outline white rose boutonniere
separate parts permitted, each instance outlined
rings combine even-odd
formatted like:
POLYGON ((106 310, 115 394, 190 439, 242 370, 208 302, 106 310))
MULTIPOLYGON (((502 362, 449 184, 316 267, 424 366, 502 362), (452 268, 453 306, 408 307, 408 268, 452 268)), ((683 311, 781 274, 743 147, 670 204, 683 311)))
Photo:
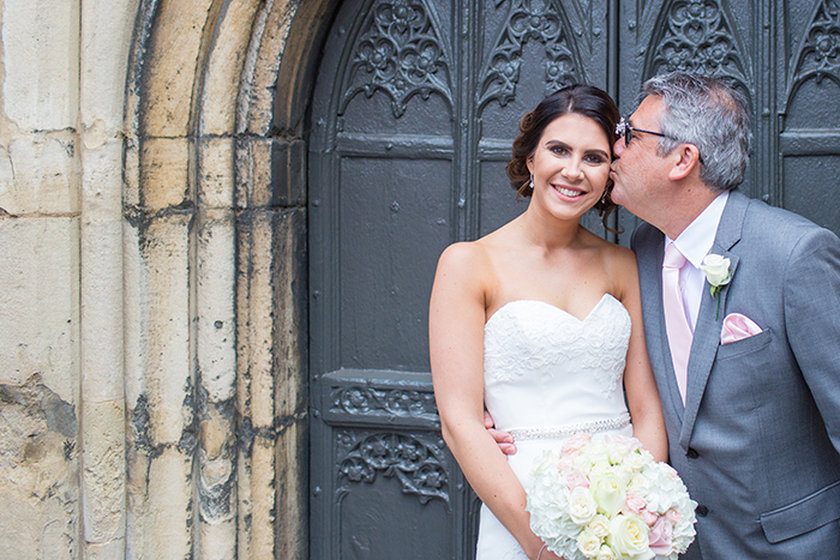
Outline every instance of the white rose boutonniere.
POLYGON ((700 268, 704 273, 711 287, 710 290, 711 295, 717 299, 717 306, 715 320, 717 320, 719 315, 720 299, 719 295, 722 287, 730 283, 731 279, 730 268, 730 259, 724 257, 716 254, 708 254, 701 263, 700 268))

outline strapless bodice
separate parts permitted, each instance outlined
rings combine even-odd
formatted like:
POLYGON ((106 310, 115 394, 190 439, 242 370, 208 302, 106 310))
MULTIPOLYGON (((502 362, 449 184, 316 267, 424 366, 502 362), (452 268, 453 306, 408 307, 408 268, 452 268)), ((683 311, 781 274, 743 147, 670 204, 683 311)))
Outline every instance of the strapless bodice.
POLYGON ((504 430, 587 423, 613 417, 625 411, 622 379, 631 327, 630 317, 623 305, 610 294, 605 294, 583 320, 551 304, 535 300, 517 300, 509 302, 495 312, 486 323, 484 337, 485 404, 499 428, 504 430))

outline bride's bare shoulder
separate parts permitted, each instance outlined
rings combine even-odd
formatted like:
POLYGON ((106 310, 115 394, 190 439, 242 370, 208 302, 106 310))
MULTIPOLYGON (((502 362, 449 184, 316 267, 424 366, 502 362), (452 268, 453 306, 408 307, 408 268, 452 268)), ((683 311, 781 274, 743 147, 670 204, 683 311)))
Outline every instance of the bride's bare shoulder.
POLYGON ((438 271, 456 273, 461 271, 466 272, 479 270, 484 268, 489 265, 489 259, 485 245, 481 240, 471 241, 457 242, 450 245, 442 252, 438 262, 438 271))
POLYGON ((495 255, 505 250, 513 241, 515 231, 509 223, 478 239, 473 241, 456 242, 448 246, 441 255, 439 263, 449 266, 466 266, 473 270, 477 268, 491 267, 495 255))

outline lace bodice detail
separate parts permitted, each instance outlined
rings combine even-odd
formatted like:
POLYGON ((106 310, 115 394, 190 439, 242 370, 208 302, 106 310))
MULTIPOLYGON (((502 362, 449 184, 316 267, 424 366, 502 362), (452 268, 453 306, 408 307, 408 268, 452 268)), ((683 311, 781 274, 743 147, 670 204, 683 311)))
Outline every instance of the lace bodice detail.
POLYGON ((581 320, 561 309, 543 301, 531 300, 516 300, 508 303, 494 313, 485 325, 484 342, 485 349, 484 371, 486 404, 499 427, 504 429, 583 422, 611 416, 625 410, 622 380, 631 327, 629 315, 623 305, 610 294, 604 294, 586 318, 581 320))

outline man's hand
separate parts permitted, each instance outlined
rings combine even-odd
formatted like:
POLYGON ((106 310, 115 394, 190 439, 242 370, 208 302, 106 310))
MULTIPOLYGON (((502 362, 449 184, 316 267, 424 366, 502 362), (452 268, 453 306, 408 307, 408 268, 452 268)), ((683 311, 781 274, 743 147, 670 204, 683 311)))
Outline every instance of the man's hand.
POLYGON ((484 410, 484 423, 485 427, 499 446, 503 454, 508 455, 515 454, 517 450, 512 436, 508 433, 494 428, 494 421, 488 411, 484 410))

